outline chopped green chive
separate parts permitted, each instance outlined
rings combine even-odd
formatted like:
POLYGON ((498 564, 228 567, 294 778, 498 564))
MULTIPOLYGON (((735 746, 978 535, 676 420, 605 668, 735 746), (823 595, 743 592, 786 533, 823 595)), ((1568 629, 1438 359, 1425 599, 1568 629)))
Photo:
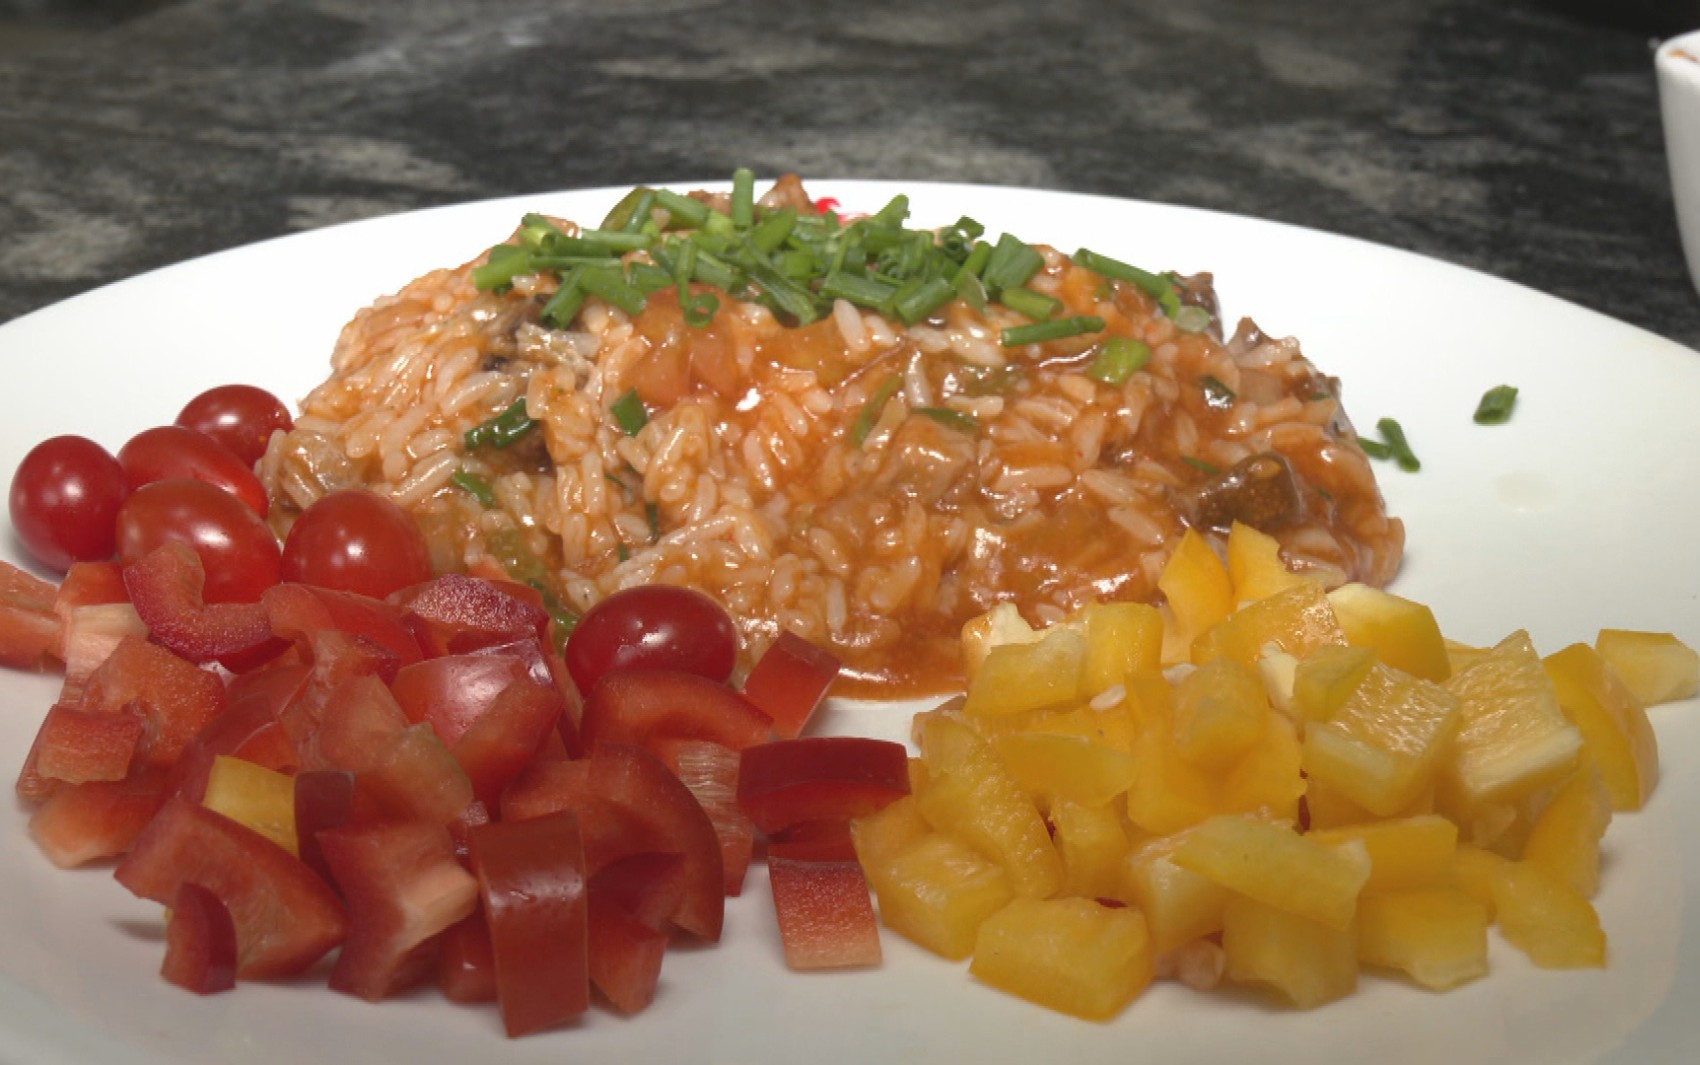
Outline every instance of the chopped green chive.
POLYGON ((605 268, 584 270, 579 279, 579 284, 588 292, 599 297, 630 315, 636 315, 642 312, 646 304, 644 295, 625 278, 617 266, 605 268))
POLYGON ((560 286, 545 304, 539 315, 540 322, 552 328, 564 329, 570 326, 582 307, 587 294, 581 283, 582 270, 576 269, 563 275, 560 286))
POLYGON ((1220 468, 1204 460, 1191 456, 1182 455, 1180 459, 1188 465, 1210 476, 1218 476, 1221 472, 1220 468))
POLYGON ((894 295, 891 306, 894 314, 906 324, 912 325, 925 319, 953 297, 954 291, 949 281, 936 277, 923 281, 908 283, 894 295))
POLYGON ((537 427, 538 423, 527 416, 525 402, 522 397, 500 413, 466 431, 464 438, 465 448, 470 451, 485 446, 501 449, 509 446, 537 427))
POLYGON ((493 509, 498 505, 498 501, 489 483, 476 474, 468 470, 462 469, 451 475, 451 483, 476 499, 484 509, 493 509))
POLYGON ((979 420, 971 414, 950 408, 936 407, 917 407, 915 413, 926 416, 946 427, 968 432, 976 431, 980 426, 979 420))
POLYGON ((1118 336, 1107 339, 1085 371, 1088 376, 1111 386, 1120 386, 1148 363, 1152 353, 1148 345, 1135 338, 1118 336))
POLYGON ((738 168, 733 174, 733 189, 731 203, 731 215, 734 226, 739 229, 747 229, 752 225, 754 214, 754 172, 747 168, 738 168))
POLYGON ((658 504, 653 501, 645 501, 645 514, 650 533, 650 538, 652 543, 658 542, 661 536, 660 515, 658 504))
POLYGON ((1373 458, 1392 459, 1405 472, 1417 472, 1421 467, 1420 461, 1412 450, 1400 424, 1392 418, 1382 418, 1377 423, 1377 428, 1383 437, 1378 446, 1372 447, 1376 442, 1359 439, 1366 454, 1373 458))
POLYGON ((829 299, 844 299, 854 304, 876 310, 885 307, 897 292, 897 286, 887 282, 848 272, 839 271, 827 275, 821 283, 820 294, 829 299))
POLYGON ((635 390, 628 390, 611 404, 610 411, 619 427, 629 436, 635 436, 644 428, 648 421, 647 414, 643 402, 635 390))
POLYGON ((863 443, 876 424, 885 407, 901 386, 902 381, 900 375, 893 375, 886 380, 864 404, 851 428, 852 441, 858 446, 863 443))
POLYGON ((1002 289, 998 296, 999 302, 1010 309, 1036 321, 1044 321, 1056 313, 1061 307, 1061 302, 1053 298, 1024 287, 1002 289))
POLYGON ((1006 233, 1000 236, 989 257, 982 275, 982 280, 990 290, 996 291, 1024 286, 1043 265, 1043 257, 1038 251, 1011 235, 1006 233))
POLYGON ((1369 458, 1379 460, 1390 460, 1393 456, 1393 449, 1386 444, 1368 437, 1359 437, 1359 443, 1361 448, 1369 458))
POLYGON ((623 563, 629 561, 631 556, 630 550, 626 544, 622 542, 617 547, 617 555, 619 562, 623 563))
POLYGON ((1472 418, 1477 424, 1488 425, 1497 425, 1507 423, 1513 412, 1519 391, 1515 386, 1500 385, 1490 389, 1482 396, 1472 418))
POLYGON ((1199 333, 1208 329, 1213 319, 1210 313, 1202 307, 1194 305, 1183 305, 1173 315, 1173 320, 1177 328, 1184 332, 1199 333))
POLYGON ((692 293, 682 282, 679 287, 679 300, 684 319, 687 325, 696 328, 705 327, 712 322, 719 307, 719 299, 711 292, 692 293))
POLYGON ((706 223, 711 212, 709 207, 703 202, 670 190, 662 189, 654 191, 656 204, 668 212, 676 223, 688 228, 700 228, 706 223))
POLYGON ((1033 324, 1005 329, 1001 332, 1000 342, 1003 347, 1016 347, 1029 344, 1046 342, 1104 330, 1105 324, 1104 319, 1093 316, 1077 316, 1038 322, 1033 324))

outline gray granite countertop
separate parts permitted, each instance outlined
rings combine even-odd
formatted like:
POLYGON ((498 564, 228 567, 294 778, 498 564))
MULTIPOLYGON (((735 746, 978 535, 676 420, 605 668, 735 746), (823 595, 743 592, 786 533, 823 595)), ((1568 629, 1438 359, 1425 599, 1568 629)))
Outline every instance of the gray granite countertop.
POLYGON ((947 2, 873 0, 857 5, 605 0, 294 0, 0 0, 0 322, 126 275, 231 246, 344 220, 434 205, 545 189, 698 178, 749 165, 766 174, 956 180, 1102 193, 1223 210, 1357 236, 1476 268, 1596 309, 1691 346, 1700 346, 1700 299, 1688 281, 1674 225, 1650 52, 1659 35, 1700 21, 1700 4, 1539 0, 1407 0, 1389 5, 1330 0, 1080 0, 947 2))

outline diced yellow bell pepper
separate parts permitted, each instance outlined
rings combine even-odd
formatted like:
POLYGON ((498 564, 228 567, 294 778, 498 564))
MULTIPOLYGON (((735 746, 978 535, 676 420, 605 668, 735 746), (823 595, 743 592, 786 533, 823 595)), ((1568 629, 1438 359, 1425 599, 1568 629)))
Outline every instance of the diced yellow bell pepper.
POLYGON ((1450 675, 1450 662, 1440 629, 1429 607, 1364 584, 1350 583, 1331 591, 1327 596, 1349 643, 1373 648, 1383 662, 1421 679, 1438 682, 1450 675))
POLYGON ((291 777, 268 768, 229 755, 216 755, 213 761, 202 801, 204 806, 260 833, 292 854, 298 854, 298 842, 294 808, 294 782, 291 777))
POLYGON ((852 840, 859 860, 866 868, 887 862, 899 852, 932 832, 931 827, 920 814, 914 793, 889 803, 873 814, 854 820, 851 825, 852 840))
POLYGON ((1463 818, 1485 803, 1515 802, 1543 786, 1561 779, 1573 769, 1582 747, 1582 737, 1566 716, 1527 631, 1517 631, 1452 676, 1443 685, 1462 700, 1461 719, 1451 754, 1441 773, 1448 808, 1463 818))
POLYGON ((1117 897, 1122 872, 1131 848, 1121 812, 1111 803, 1093 805, 1064 801, 1051 806, 1049 819, 1064 869, 1063 894, 1090 899, 1117 897))
POLYGON ((1611 629, 1601 629, 1597 636, 1594 647, 1618 675, 1628 689, 1644 707, 1692 697, 1700 691, 1700 654, 1670 633, 1611 629))
POLYGON ((1035 642, 1040 634, 1027 623, 1013 602, 997 603, 993 608, 965 622, 961 634, 961 642, 965 675, 971 683, 991 649, 1002 644, 1035 642))
POLYGON ((1247 667, 1228 657, 1215 660, 1189 673, 1177 684, 1173 709, 1176 746, 1187 761, 1208 770, 1219 770, 1241 758, 1260 737, 1270 708, 1262 685, 1247 667))
POLYGON ((1639 810, 1652 793, 1658 780, 1659 762, 1656 737, 1644 709, 1599 653, 1587 645, 1574 644, 1547 657, 1543 664, 1555 687, 1562 710, 1579 729, 1591 761, 1598 767, 1616 810, 1639 810))
POLYGON ((1219 813, 1247 813, 1263 811, 1277 820, 1294 823, 1299 817, 1299 803, 1307 788, 1301 773, 1301 746, 1292 725, 1287 719, 1271 711, 1265 711, 1261 735, 1246 753, 1219 778, 1215 807, 1219 813))
POLYGON ((1364 844, 1371 861, 1371 871, 1364 891, 1397 891, 1432 887, 1449 883, 1458 837, 1458 827, 1444 817, 1430 814, 1312 831, 1307 836, 1316 842, 1337 844, 1357 839, 1364 844))
POLYGON ((1302 723, 1326 720, 1334 716, 1369 673, 1376 660, 1375 650, 1365 647, 1325 646, 1300 659, 1294 670, 1292 702, 1295 720, 1302 723))
POLYGON ((1461 702, 1444 688, 1377 663, 1334 715, 1327 721, 1309 723, 1304 734, 1304 768, 1309 777, 1337 788, 1349 798, 1378 815, 1391 816, 1411 804, 1432 781, 1440 761, 1449 749, 1460 718, 1461 702))
POLYGON ((1204 537, 1195 530, 1187 529, 1160 575, 1158 583, 1174 619, 1174 638, 1165 654, 1179 653, 1175 661, 1189 660, 1192 641, 1229 614, 1234 605, 1234 590, 1226 568, 1204 537))
POLYGON ((1526 862, 1508 862, 1497 869, 1492 883, 1499 928, 1506 939, 1525 953, 1538 966, 1545 968, 1604 967, 1606 960, 1606 939, 1597 914, 1588 899, 1545 869, 1526 862))
POLYGON ((1371 862, 1363 843, 1354 841, 1338 845, 1320 843, 1280 825, 1241 815, 1222 815, 1199 824, 1174 851, 1171 859, 1179 866, 1204 876, 1240 895, 1339 931, 1350 927, 1358 897, 1370 874, 1371 862))
POLYGON ((1022 722, 1020 728, 1006 734, 1031 733, 1073 737, 1104 745, 1120 752, 1131 754, 1133 747, 1133 727, 1129 713, 1122 704, 1098 707, 1086 703, 1067 710, 1036 715, 1022 722))
POLYGON ((1487 909, 1468 894, 1451 886, 1388 892, 1366 892, 1360 900, 1357 923, 1359 961, 1400 970, 1421 986, 1443 991, 1485 975, 1488 970, 1487 909))
POLYGON ((1168 727, 1144 727, 1136 734, 1134 745, 1135 775, 1126 797, 1128 817, 1138 827, 1154 835, 1167 835, 1203 821, 1217 812, 1214 780, 1210 774, 1182 758, 1168 727))
POLYGON ((1271 597, 1246 604, 1201 635, 1192 646, 1192 661, 1202 664, 1217 658, 1229 658, 1251 669, 1271 646, 1303 658, 1320 647, 1346 644, 1346 636, 1336 619, 1334 609, 1319 583, 1309 581, 1301 582, 1271 597))
POLYGON ((1131 850, 1121 872, 1117 898, 1136 906, 1145 913, 1158 955, 1164 955, 1192 941, 1221 930, 1223 909, 1232 892, 1206 877, 1175 864, 1171 856, 1187 837, 1187 831, 1149 840, 1131 850))
POLYGON ((962 839, 1004 869, 1016 896, 1045 898, 1055 893, 1062 883, 1062 862, 1035 802, 1015 779, 989 744, 958 723, 942 717, 927 724, 923 739, 923 755, 929 762, 929 779, 916 801, 921 814, 934 828, 962 839), (949 760, 937 765, 927 742, 947 734, 954 738, 949 760))
MULTIPOLYGON (((1376 822, 1385 819, 1359 805, 1328 782, 1312 778, 1305 781, 1305 801, 1308 817, 1307 826, 1311 831, 1376 822)), ((1434 787, 1424 788, 1410 804, 1386 816, 1393 819, 1412 817, 1435 813, 1436 809, 1434 787)))
POLYGON ((1085 632, 1088 648, 1082 674, 1081 689, 1084 696, 1090 698, 1124 682, 1130 673, 1153 671, 1160 668, 1163 637, 1162 615, 1154 606, 1142 603, 1102 603, 1086 605, 1076 613, 1085 632))
POLYGON ((881 860, 863 865, 877 900, 882 922, 928 950, 955 961, 970 956, 980 923, 1009 903, 1013 895, 1003 870, 962 841, 935 831, 915 840, 881 860))
POLYGON ((1089 1020, 1109 1020, 1152 982, 1155 960, 1145 920, 1138 910, 1108 907, 1086 898, 1014 901, 981 923, 969 972, 990 985, 1052 1009, 1089 1020))
POLYGON ((1133 756, 1106 744, 1075 736, 1034 732, 1022 732, 997 736, 991 741, 993 748, 1014 777, 1031 796, 1049 806, 1053 799, 1088 805, 1102 805, 1126 791, 1133 781, 1136 763, 1133 756))
POLYGON ((1310 1009, 1344 997, 1356 988, 1358 972, 1356 941, 1353 927, 1337 928, 1315 922, 1246 897, 1232 896, 1224 908, 1222 942, 1227 958, 1227 975, 1235 982, 1257 984, 1270 987, 1300 1009, 1310 1009))
POLYGON ((1264 532, 1236 521, 1231 525, 1227 541, 1227 566, 1236 601, 1241 604, 1267 599, 1302 583, 1315 583, 1305 576, 1292 572, 1281 559, 1279 542, 1264 532))
POLYGON ((1611 799, 1596 768, 1590 762, 1577 769, 1533 822, 1523 846, 1523 860, 1546 870, 1586 897, 1592 898, 1599 889, 1601 842, 1612 818, 1611 799))
POLYGON ((969 685, 963 712, 968 716, 1002 716, 1061 706, 1082 698, 1081 684, 1089 643, 1078 627, 1059 625, 1042 630, 1037 641, 1001 644, 990 648, 969 685))
POLYGON ((1494 918, 1496 911, 1493 884, 1501 869, 1510 864, 1510 859, 1486 849, 1462 842, 1454 851, 1449 880, 1450 884, 1467 894, 1483 906, 1490 921, 1494 918))

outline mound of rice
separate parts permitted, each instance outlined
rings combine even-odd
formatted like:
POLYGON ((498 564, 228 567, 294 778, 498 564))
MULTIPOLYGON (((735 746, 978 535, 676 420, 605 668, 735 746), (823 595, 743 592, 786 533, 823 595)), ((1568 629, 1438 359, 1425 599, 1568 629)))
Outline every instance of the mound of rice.
MULTIPOLYGON (((1267 337, 1248 321, 1224 338, 1208 276, 1173 279, 1184 304, 1210 312, 1209 327, 1187 332, 1139 286, 1101 276, 1045 247, 1042 267, 1026 286, 1061 303, 1059 314, 1102 318, 1103 332, 1005 348, 1000 330, 1030 322, 1005 306, 951 301, 912 327, 838 298, 817 321, 798 327, 762 303, 723 294, 709 324, 687 324, 676 292, 658 291, 635 316, 592 296, 565 329, 545 328, 538 315, 557 282, 545 273, 515 278, 509 288, 479 290, 470 265, 433 271, 355 315, 335 346, 332 375, 306 398, 294 431, 275 437, 260 470, 284 521, 330 490, 358 486, 390 496, 423 524, 439 569, 508 575, 538 585, 578 612, 618 588, 656 581, 693 586, 720 600, 739 623, 748 662, 784 628, 831 647, 845 660, 860 694, 895 695, 947 690, 960 683, 957 636, 964 621, 1009 599, 1034 623, 1050 622, 1088 599, 1157 600, 1157 576, 1187 526, 1218 540, 1236 519, 1276 536, 1289 566, 1339 581, 1387 582, 1400 564, 1404 529, 1389 517, 1332 379, 1308 363, 1295 340, 1267 337), (465 433, 520 402, 536 429, 509 448, 468 447, 465 433), (1150 351, 1144 367, 1116 383, 1092 363, 1108 335, 1138 338, 1150 351), (630 405, 641 399, 644 416, 634 434, 630 405)), ((762 207, 815 210, 793 178, 763 197, 762 207)))

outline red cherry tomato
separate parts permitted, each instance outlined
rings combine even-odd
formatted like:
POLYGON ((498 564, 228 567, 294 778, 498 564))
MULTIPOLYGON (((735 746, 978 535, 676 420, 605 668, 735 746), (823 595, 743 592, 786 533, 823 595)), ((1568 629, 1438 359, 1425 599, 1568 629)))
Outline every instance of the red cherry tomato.
POLYGON ((732 620, 718 603, 699 591, 671 585, 647 585, 621 590, 600 601, 584 614, 569 637, 564 652, 566 664, 580 692, 588 692, 605 672, 620 668, 667 669, 697 674, 721 684, 728 680, 734 667, 738 643, 732 620))
POLYGON ((329 493, 311 505, 289 531, 282 552, 282 579, 383 598, 394 591, 428 580, 432 576, 428 547, 418 525, 400 507, 385 498, 356 488, 329 493))
POLYGON ((81 436, 54 437, 32 448, 20 464, 11 484, 9 507, 11 521, 22 543, 39 562, 63 572, 75 562, 109 559, 115 548, 114 521, 128 491, 123 471, 115 458, 97 443, 81 436))
POLYGON ((257 602, 264 590, 279 581, 280 553, 276 538, 262 519, 232 494, 200 480, 178 478, 156 481, 136 489, 117 512, 117 546, 120 560, 128 566, 166 541, 184 542, 196 550, 206 570, 205 602, 257 602))
POLYGON ((234 384, 215 387, 198 395, 186 405, 176 419, 176 424, 202 433, 225 446, 251 467, 263 456, 272 433, 277 430, 289 431, 293 424, 288 410, 278 398, 263 389, 250 385, 234 384))
POLYGON ((133 491, 146 484, 168 479, 185 478, 207 482, 235 496, 262 518, 267 514, 269 502, 264 488, 250 466, 228 448, 202 433, 177 425, 153 427, 137 434, 119 450, 117 458, 133 491))

